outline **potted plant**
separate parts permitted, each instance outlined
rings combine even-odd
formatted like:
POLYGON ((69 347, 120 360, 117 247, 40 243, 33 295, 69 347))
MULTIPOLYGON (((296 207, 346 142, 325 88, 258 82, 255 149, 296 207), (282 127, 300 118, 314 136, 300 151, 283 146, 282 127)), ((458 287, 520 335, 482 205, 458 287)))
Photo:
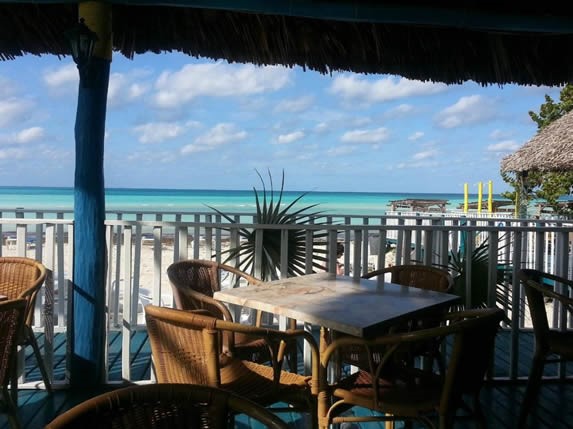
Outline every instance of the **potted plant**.
MULTIPOLYGON (((239 269, 266 281, 278 279, 280 271, 281 245, 282 233, 281 229, 258 228, 239 228, 239 234, 242 239, 238 246, 232 246, 223 252, 226 256, 225 262, 239 258, 239 269), (258 234, 262 234, 261 272, 255 274, 256 240, 258 234)), ((301 194, 288 204, 283 201, 284 179, 284 170, 282 174, 281 189, 275 192, 271 172, 268 172, 270 188, 269 192, 260 173, 256 171, 260 179, 262 187, 262 193, 253 188, 256 204, 256 212, 254 223, 261 225, 302 225, 309 224, 320 212, 311 211, 317 204, 300 207, 296 206, 307 193, 301 194)), ((302 229, 288 229, 288 276, 295 276, 305 274, 307 258, 312 258, 314 269, 326 270, 326 251, 325 247, 327 232, 318 232, 313 234, 311 250, 306 247, 306 231, 302 229)), ((231 223, 236 223, 234 219, 217 209, 209 207, 231 223)))

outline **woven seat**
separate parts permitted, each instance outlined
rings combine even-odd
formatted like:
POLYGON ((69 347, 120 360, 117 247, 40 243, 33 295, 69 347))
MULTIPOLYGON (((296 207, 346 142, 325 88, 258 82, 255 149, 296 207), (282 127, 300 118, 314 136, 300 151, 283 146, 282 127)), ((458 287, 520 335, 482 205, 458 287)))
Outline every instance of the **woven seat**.
POLYGON ((535 345, 535 350, 525 394, 520 413, 518 427, 526 427, 527 418, 531 409, 535 407, 535 400, 539 393, 544 368, 545 364, 569 361, 573 361, 573 331, 552 329, 549 325, 545 299, 549 298, 560 304, 568 314, 569 318, 573 313, 573 299, 570 295, 573 291, 573 281, 552 274, 530 269, 522 269, 518 271, 518 276, 524 287, 534 331, 535 345), (560 294, 559 287, 563 288, 560 294))
POLYGON ((132 386, 103 394, 82 403, 59 416, 46 426, 46 429, 93 429, 98 428, 135 429, 176 428, 197 429, 226 429, 230 427, 235 414, 246 414, 249 418, 249 423, 261 424, 270 429, 284 429, 288 427, 283 421, 266 409, 233 393, 208 386, 181 384, 151 384, 153 385, 132 386))
MULTIPOLYGON (((0 257, 0 294, 6 296, 10 299, 24 298, 27 302, 24 328, 17 343, 21 346, 31 345, 39 367, 46 390, 51 391, 51 385, 47 370, 44 363, 41 352, 32 328, 36 298, 40 289, 43 284, 47 274, 46 269, 43 264, 33 259, 24 257, 0 257)), ((17 385, 16 372, 14 371, 13 387, 17 385)))
POLYGON ((317 387, 318 367, 318 348, 311 334, 302 330, 279 331, 234 323, 190 311, 185 311, 148 305, 146 309, 146 317, 154 367, 158 383, 187 383, 207 385, 233 391, 261 405, 266 406, 280 402, 290 404, 289 411, 296 410, 310 412, 313 421, 316 426, 316 403, 314 393, 317 387), (220 339, 226 333, 244 333, 263 339, 269 349, 269 354, 272 358, 270 366, 223 354, 220 339), (309 344, 312 354, 312 376, 306 376, 282 370, 286 343, 302 337, 309 344))
POLYGON ((460 408, 470 410, 463 398, 470 395, 473 399, 473 415, 484 423, 479 400, 479 394, 493 353, 494 341, 504 311, 497 308, 483 308, 448 314, 443 318, 447 325, 407 333, 391 334, 369 340, 352 337, 341 338, 330 344, 321 357, 318 404, 319 427, 325 428, 334 423, 380 420, 418 420, 431 427, 435 427, 430 417, 437 414, 439 418, 439 427, 443 429, 452 428, 456 412, 460 408), (404 362, 400 356, 404 350, 409 351, 415 343, 425 344, 431 339, 443 340, 451 338, 447 343, 449 352, 447 369, 444 374, 436 370, 410 366, 396 366, 396 362, 404 362), (328 382, 328 366, 335 362, 337 353, 345 353, 346 348, 361 349, 361 353, 368 357, 369 369, 361 369, 332 383, 328 382), (365 407, 381 414, 355 416, 343 414, 355 406, 365 407))
MULTIPOLYGON (((221 290, 221 276, 228 275, 232 277, 233 286, 238 285, 242 279, 248 284, 260 284, 259 280, 231 266, 208 260, 183 260, 172 264, 166 270, 172 286, 176 308, 184 310, 196 310, 201 309, 209 311, 213 316, 228 321, 234 321, 231 313, 225 305, 213 298, 213 293, 221 290)), ((261 340, 242 333, 236 333, 234 340, 234 352, 237 356, 259 362, 269 361, 266 344, 261 340)), ((262 316, 261 312, 257 312, 255 325, 260 327, 262 316)))
POLYGON ((11 379, 11 374, 15 371, 16 367, 17 339, 23 327, 25 318, 25 312, 27 301, 23 299, 0 301, 0 386, 1 390, 0 401, 0 412, 5 412, 8 416, 11 427, 15 429, 20 427, 16 406, 11 396, 8 391, 8 385, 11 379))

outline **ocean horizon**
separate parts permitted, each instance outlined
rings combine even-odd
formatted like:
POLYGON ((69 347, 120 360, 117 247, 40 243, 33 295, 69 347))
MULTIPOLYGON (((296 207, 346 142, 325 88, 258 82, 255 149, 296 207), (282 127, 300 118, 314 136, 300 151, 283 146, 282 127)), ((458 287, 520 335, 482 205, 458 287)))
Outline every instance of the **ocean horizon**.
MULTIPOLYGON (((137 188, 109 188, 105 190, 106 198, 106 210, 112 211, 195 212, 213 211, 210 207, 229 213, 250 213, 256 210, 255 194, 253 190, 181 189, 137 188)), ((411 193, 389 192, 346 192, 324 191, 283 191, 283 201, 286 205, 305 193, 295 207, 316 205, 312 210, 327 214, 381 215, 390 209, 390 201, 405 199, 439 199, 448 201, 447 210, 457 209, 464 199, 463 193, 411 193)), ((0 187, 0 210, 13 210, 19 208, 27 210, 73 210, 74 189, 70 187, 9 187, 0 187)), ((478 193, 469 195, 469 201, 477 201, 478 193)), ((500 195, 494 194, 493 199, 501 199, 500 195)), ((261 198, 262 189, 257 189, 261 198)), ((483 199, 487 199, 487 195, 484 191, 483 199)))

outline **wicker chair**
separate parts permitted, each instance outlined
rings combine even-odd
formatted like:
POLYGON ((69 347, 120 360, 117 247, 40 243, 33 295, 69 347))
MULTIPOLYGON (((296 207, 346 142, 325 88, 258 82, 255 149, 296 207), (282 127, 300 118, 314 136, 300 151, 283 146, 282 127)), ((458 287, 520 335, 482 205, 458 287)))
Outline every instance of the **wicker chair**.
POLYGON ((235 414, 244 414, 257 423, 271 429, 287 429, 287 425, 275 415, 261 406, 230 392, 208 386, 181 384, 152 384, 123 388, 99 395, 80 404, 59 416, 46 426, 46 429, 104 428, 147 429, 163 428, 214 429, 228 429, 235 414))
POLYGON ((550 298, 560 303, 569 314, 569 318, 573 312, 573 299, 570 295, 573 290, 573 281, 554 275, 531 269, 520 269, 517 276, 523 283, 534 331, 535 345, 535 351, 524 398, 519 416, 518 427, 526 427, 528 414, 535 405, 535 401, 540 389, 544 367, 546 363, 553 363, 565 361, 573 361, 573 330, 564 330, 550 329, 547 315, 545 298, 550 298), (562 286, 562 294, 556 290, 558 285, 562 286))
MULTIPOLYGON (((51 391, 51 385, 47 370, 44 363, 41 352, 32 328, 36 298, 39 291, 44 282, 47 272, 43 264, 33 259, 24 257, 0 257, 0 294, 8 297, 8 299, 14 299, 21 298, 26 299, 27 303, 24 329, 17 343, 21 346, 31 345, 37 361, 46 390, 51 391)), ((17 373, 14 371, 13 387, 17 384, 17 373)))
MULTIPOLYGON (((233 318, 227 306, 213 298, 214 292, 221 290, 221 279, 223 275, 231 275, 237 285, 242 278, 248 284, 260 284, 259 280, 231 266, 208 260, 183 260, 171 264, 166 271, 171 282, 176 308, 183 310, 196 310, 200 309, 207 310, 215 317, 232 322, 233 318)), ((267 347, 263 340, 239 333, 235 333, 233 353, 239 357, 259 362, 267 362, 270 358, 267 347)), ((261 326, 262 312, 257 312, 255 326, 261 326)))
POLYGON ((447 271, 434 267, 423 265, 398 265, 377 270, 364 274, 363 278, 368 279, 391 273, 391 282, 402 285, 442 292, 448 292, 453 288, 454 284, 453 278, 447 271))
MULTIPOLYGON (((296 410, 309 412, 316 427, 316 405, 315 396, 318 378, 318 346, 310 333, 303 330, 294 330, 280 331, 235 323, 193 312, 147 305, 146 310, 146 319, 150 342, 155 373, 159 383, 187 383, 213 386, 232 391, 261 405, 266 406, 280 402, 289 404, 288 411, 296 410), (265 365, 242 359, 223 353, 220 340, 224 333, 244 333, 264 339, 270 351, 271 365, 265 365), (302 338, 310 345, 312 356, 312 376, 305 376, 281 370, 287 342, 297 338, 302 338)), ((273 407, 277 411, 282 409, 273 407)))
POLYGON ((5 412, 8 416, 11 427, 15 429, 20 427, 16 406, 11 396, 8 391, 8 385, 11 379, 11 373, 15 372, 17 345, 17 339, 23 327, 27 301, 23 299, 0 301, 0 386, 1 390, 0 401, 0 412, 5 412))
MULTIPOLYGON (((380 269, 367 273, 361 278, 370 279, 381 277, 383 280, 386 273, 391 273, 390 282, 401 285, 440 292, 449 292, 453 287, 454 283, 453 278, 447 271, 434 267, 422 265, 400 265, 380 269)), ((442 371, 445 370, 445 364, 437 343, 431 339, 427 344, 418 343, 412 346, 410 353, 410 360, 416 356, 426 356, 429 362, 436 361, 442 371)), ((436 319, 441 319, 442 311, 438 313, 425 313, 423 319, 411 320, 404 324, 390 328, 390 332, 401 332, 427 328, 437 326, 436 319)), ((351 364, 368 369, 368 363, 363 356, 356 352, 352 352, 348 349, 347 355, 341 355, 344 362, 351 364)))
POLYGON ((479 394, 493 353, 494 341, 504 311, 497 308, 484 308, 445 315, 446 325, 412 332, 386 335, 370 340, 348 337, 337 340, 330 344, 322 355, 319 382, 318 409, 319 427, 326 428, 335 423, 379 420, 383 421, 418 420, 431 427, 435 427, 430 417, 437 412, 440 429, 452 428, 456 412, 461 407, 470 410, 463 400, 466 395, 474 398, 473 414, 483 425, 484 420, 479 401, 479 394), (404 351, 408 353, 413 343, 426 343, 430 338, 443 340, 449 337, 451 341, 446 342, 450 351, 447 369, 444 375, 434 370, 407 366, 402 367, 396 366, 396 362, 403 362, 401 355, 404 351), (347 347, 362 348, 362 353, 369 356, 370 368, 343 377, 330 384, 327 377, 328 365, 333 363, 337 353, 344 352, 347 347), (364 407, 383 414, 366 416, 343 415, 355 406, 364 407), (385 351, 379 360, 374 356, 382 347, 385 351))

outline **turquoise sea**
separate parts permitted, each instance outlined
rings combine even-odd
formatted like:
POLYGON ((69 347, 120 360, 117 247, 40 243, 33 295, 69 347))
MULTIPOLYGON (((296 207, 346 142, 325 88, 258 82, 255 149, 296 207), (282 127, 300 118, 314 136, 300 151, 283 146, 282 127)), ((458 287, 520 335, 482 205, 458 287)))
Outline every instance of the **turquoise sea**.
MULTIPOLYGON (((211 211, 208 206, 216 208, 226 213, 253 213, 256 209, 254 190, 140 189, 106 189, 106 210, 114 211, 195 212, 211 211)), ((389 201, 409 198, 422 199, 443 199, 449 201, 448 208, 453 209, 463 202, 463 194, 439 193, 386 193, 364 192, 308 192, 301 200, 298 206, 317 204, 314 210, 329 214, 381 215, 389 209, 389 201)), ((73 210, 74 192, 72 188, 40 187, 0 187, 0 211, 12 210, 19 208, 30 210, 73 210)), ((285 191, 283 201, 287 203, 297 198, 304 191, 285 191)), ((470 201, 477 201, 477 195, 470 195, 470 201)), ((497 194, 493 198, 500 198, 497 194)))

